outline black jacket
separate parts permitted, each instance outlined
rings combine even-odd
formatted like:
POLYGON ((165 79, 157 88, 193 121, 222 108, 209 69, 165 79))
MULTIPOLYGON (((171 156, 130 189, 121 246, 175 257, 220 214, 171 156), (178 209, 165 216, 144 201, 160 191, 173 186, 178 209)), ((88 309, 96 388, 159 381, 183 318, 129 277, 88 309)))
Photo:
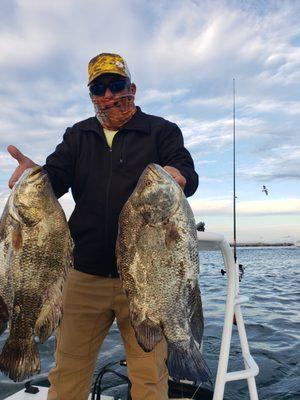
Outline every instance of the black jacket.
POLYGON ((168 165, 178 168, 187 181, 185 193, 188 197, 193 194, 197 188, 198 179, 190 153, 184 148, 182 133, 177 125, 162 118, 146 114, 137 106, 137 113, 115 135, 111 150, 108 145, 101 125, 95 116, 77 123, 73 127, 67 129, 62 141, 47 159, 44 168, 47 172, 56 196, 60 197, 71 188, 76 205, 69 221, 71 233, 75 244, 74 253, 75 268, 83 272, 96 275, 118 277, 115 256, 115 246, 118 229, 118 218, 122 207, 133 191, 142 172, 148 164, 153 162, 163 166, 168 165))

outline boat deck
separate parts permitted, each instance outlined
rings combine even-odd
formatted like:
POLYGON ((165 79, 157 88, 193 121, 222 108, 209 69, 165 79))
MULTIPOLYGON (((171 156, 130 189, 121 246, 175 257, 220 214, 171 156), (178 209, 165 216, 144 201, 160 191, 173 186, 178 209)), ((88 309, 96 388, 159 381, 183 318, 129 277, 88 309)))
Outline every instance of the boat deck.
MULTIPOLYGON (((39 392, 35 394, 27 393, 26 394, 25 389, 22 390, 6 398, 5 400, 46 400, 48 391, 49 388, 45 387, 36 386, 39 390, 39 392)), ((101 400, 114 400, 114 398, 110 396, 102 395, 101 396, 101 400)), ((88 399, 89 400, 91 400, 91 394, 88 399)))
MULTIPOLYGON (((25 393, 25 389, 22 390, 6 398, 5 400, 46 400, 47 398, 48 389, 50 389, 46 387, 42 387, 36 386, 39 390, 39 392, 35 394, 27 393, 25 393)), ((101 395, 101 400, 114 400, 114 397, 103 395, 101 395)), ((91 400, 91 394, 88 399, 89 400, 91 400)), ((188 399, 180 399, 183 400, 190 400, 188 399)), ((175 399, 169 399, 172 400, 177 400, 175 399)))

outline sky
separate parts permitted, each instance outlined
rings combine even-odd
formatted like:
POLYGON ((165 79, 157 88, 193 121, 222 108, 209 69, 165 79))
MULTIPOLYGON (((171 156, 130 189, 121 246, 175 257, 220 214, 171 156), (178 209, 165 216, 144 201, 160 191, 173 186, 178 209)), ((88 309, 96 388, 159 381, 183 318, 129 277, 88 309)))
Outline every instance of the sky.
MULTIPOLYGON (((192 154, 199 177, 199 189, 189 200, 197 221, 205 221, 207 231, 222 233, 231 242, 233 235, 233 80, 235 79, 236 103, 236 174, 237 238, 238 242, 292 242, 300 240, 300 89, 300 1, 261 1, 147 0, 42 0, 0 0, 0 211, 2 210, 9 194, 8 180, 17 165, 5 149, 12 143, 37 163, 43 164, 46 158, 60 141, 66 128, 95 114, 87 90, 87 64, 90 59, 101 52, 116 52, 125 58, 137 87, 136 103, 147 113, 161 116, 178 124, 182 130, 186 146, 192 154), (263 184, 268 188, 268 196, 262 190, 263 184)), ((74 204, 69 192, 61 200, 67 215, 71 214, 74 204)))

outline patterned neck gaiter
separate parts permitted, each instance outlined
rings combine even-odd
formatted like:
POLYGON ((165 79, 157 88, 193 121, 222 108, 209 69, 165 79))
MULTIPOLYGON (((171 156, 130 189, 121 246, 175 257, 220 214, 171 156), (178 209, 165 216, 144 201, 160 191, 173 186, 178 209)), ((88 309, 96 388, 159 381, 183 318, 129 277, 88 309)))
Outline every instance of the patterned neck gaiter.
POLYGON ((92 101, 94 105, 97 118, 103 127, 110 130, 119 130, 125 123, 129 121, 136 111, 136 108, 134 102, 134 95, 130 93, 117 96, 112 99, 103 98, 105 97, 92 96, 92 101))

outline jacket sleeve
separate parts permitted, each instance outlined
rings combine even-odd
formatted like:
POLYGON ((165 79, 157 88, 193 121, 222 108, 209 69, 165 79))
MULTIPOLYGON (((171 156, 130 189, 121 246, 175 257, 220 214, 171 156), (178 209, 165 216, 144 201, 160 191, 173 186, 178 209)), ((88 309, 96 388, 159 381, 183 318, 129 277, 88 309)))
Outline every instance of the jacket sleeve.
POLYGON ((193 160, 188 150, 184 146, 184 142, 182 132, 176 124, 168 122, 168 124, 160 131, 158 150, 161 164, 163 167, 167 165, 177 168, 186 179, 187 182, 184 191, 185 195, 188 197, 194 194, 198 186, 198 175, 195 170, 193 160))
POLYGON ((61 197, 63 195, 68 191, 71 186, 73 181, 74 171, 74 153, 71 138, 71 128, 67 128, 67 129, 63 137, 63 141, 57 146, 54 152, 47 157, 46 164, 42 167, 47 173, 51 183, 52 187, 57 198, 61 197))

